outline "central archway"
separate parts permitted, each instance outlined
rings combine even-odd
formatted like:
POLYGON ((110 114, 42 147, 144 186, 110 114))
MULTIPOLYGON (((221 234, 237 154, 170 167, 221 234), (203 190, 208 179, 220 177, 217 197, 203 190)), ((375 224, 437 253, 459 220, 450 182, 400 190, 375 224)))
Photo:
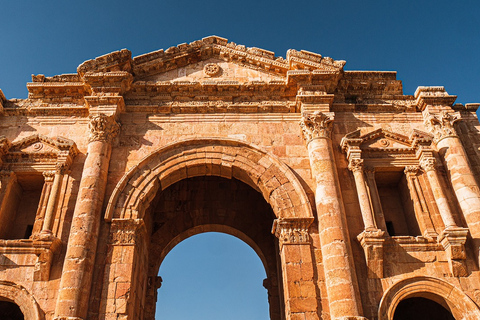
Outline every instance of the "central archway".
MULTIPOLYGON (((268 281, 271 319, 282 319, 281 314, 300 313, 306 312, 316 314, 319 307, 312 302, 306 308, 298 301, 306 299, 296 291, 282 290, 284 284, 296 282, 315 287, 315 273, 308 229, 314 218, 311 204, 301 183, 291 169, 276 157, 258 148, 237 140, 212 138, 187 140, 166 146, 150 154, 129 170, 118 183, 109 200, 105 217, 111 223, 109 255, 105 269, 102 314, 112 313, 130 315, 141 313, 140 319, 153 319, 154 311, 150 310, 154 303, 156 289, 158 285, 157 272, 162 259, 175 244, 195 233, 210 231, 218 231, 231 234, 243 240, 255 250, 264 263, 268 281), (217 215, 193 214, 191 210, 184 210, 181 215, 175 215, 167 221, 157 221, 159 209, 166 201, 157 199, 186 182, 200 179, 225 180, 229 186, 240 184, 257 197, 256 203, 262 203, 264 213, 268 211, 268 218, 261 218, 257 215, 247 219, 237 216, 231 212, 217 215), (298 278, 299 267, 311 274, 310 278, 298 278), (248 229, 256 225, 262 227, 254 232, 248 229), (259 239, 259 233, 270 240, 259 239), (283 268, 287 263, 295 268, 283 268), (303 252, 301 257, 293 252, 303 252), (281 250, 287 246, 290 250, 281 250)), ((194 190, 207 190, 204 186, 194 190)), ((245 202, 252 202, 247 196, 245 202)))
MULTIPOLYGON (((241 240, 250 246, 256 253, 262 262, 267 276, 265 282, 270 299, 270 320, 280 320, 282 311, 280 289, 282 277, 277 273, 280 268, 280 257, 275 236, 270 232, 275 218, 272 209, 259 192, 242 182, 234 178, 230 179, 212 176, 199 176, 178 181, 156 195, 144 216, 150 236, 148 251, 149 263, 148 276, 151 280, 157 275, 162 261, 172 248, 185 239, 198 234, 208 232, 219 232, 231 235, 241 240)), ((156 288, 151 286, 147 294, 145 319, 153 319, 153 310, 149 310, 154 304, 153 300, 156 294, 156 288)))

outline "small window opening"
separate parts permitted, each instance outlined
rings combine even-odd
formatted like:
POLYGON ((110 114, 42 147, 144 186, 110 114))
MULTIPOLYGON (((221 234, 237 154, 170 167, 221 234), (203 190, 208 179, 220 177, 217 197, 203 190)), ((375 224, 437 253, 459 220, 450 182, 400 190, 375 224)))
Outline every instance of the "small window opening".
POLYGON ((375 173, 375 178, 388 232, 390 236, 417 236, 421 234, 417 219, 416 218, 413 203, 407 181, 403 171, 380 171, 375 173))
POLYGON ((5 239, 22 239, 29 238, 32 234, 33 228, 40 200, 44 183, 44 179, 41 174, 19 173, 17 176, 17 182, 11 185, 7 195, 6 209, 3 210, 3 215, 0 222, 0 238, 5 239))

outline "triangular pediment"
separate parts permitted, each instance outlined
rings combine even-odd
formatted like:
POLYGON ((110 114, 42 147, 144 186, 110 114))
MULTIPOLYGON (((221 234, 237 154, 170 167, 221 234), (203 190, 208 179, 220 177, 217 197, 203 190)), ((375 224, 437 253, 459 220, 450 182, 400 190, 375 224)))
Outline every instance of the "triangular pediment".
POLYGON ((68 154, 75 155, 78 151, 74 142, 68 139, 63 138, 59 137, 55 138, 50 138, 46 136, 38 134, 35 134, 12 143, 10 149, 9 147, 8 153, 14 153, 37 154, 48 154, 57 155, 61 152, 64 152, 68 154))
POLYGON ((412 147, 412 144, 409 138, 401 134, 395 133, 379 128, 364 135, 359 138, 363 140, 360 146, 361 150, 368 149, 380 149, 384 148, 403 149, 407 149, 412 147))
POLYGON ((268 83, 274 81, 285 81, 285 77, 281 74, 267 71, 261 68, 245 64, 240 64, 235 62, 222 60, 216 57, 213 57, 208 59, 178 67, 172 70, 138 77, 135 79, 143 81, 176 81, 197 82, 201 83, 206 82, 235 81, 239 83, 244 83, 256 81, 268 83))

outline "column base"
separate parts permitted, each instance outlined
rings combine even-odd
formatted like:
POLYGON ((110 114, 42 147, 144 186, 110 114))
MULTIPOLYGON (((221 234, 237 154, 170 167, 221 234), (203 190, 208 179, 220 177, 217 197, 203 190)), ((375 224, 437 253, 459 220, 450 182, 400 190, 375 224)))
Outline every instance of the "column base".
POLYGON ((452 227, 444 230, 439 237, 438 240, 442 245, 446 251, 449 262, 450 270, 453 276, 458 277, 463 277, 468 275, 468 273, 465 262, 466 258, 466 254, 465 245, 467 238, 468 232, 467 228, 456 227, 452 227))

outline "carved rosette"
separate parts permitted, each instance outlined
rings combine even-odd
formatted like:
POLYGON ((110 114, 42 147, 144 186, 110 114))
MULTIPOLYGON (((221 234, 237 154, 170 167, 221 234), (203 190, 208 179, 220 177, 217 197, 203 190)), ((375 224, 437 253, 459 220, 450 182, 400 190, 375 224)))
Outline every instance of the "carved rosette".
POLYGON ((359 158, 354 158, 349 161, 348 169, 353 172, 363 171, 363 166, 364 160, 359 158))
POLYGON ((311 223, 311 219, 291 219, 287 220, 279 219, 275 219, 273 229, 272 231, 279 240, 281 245, 288 244, 306 244, 310 243, 310 239, 308 230, 311 223))
POLYGON ((106 142, 111 143, 118 134, 120 130, 120 126, 115 120, 113 116, 108 116, 104 114, 98 114, 89 117, 90 121, 88 126, 89 130, 89 142, 98 141, 102 141, 106 142))
POLYGON ((457 136, 456 132, 454 128, 454 124, 461 119, 459 112, 454 113, 450 112, 443 111, 439 115, 435 115, 428 113, 424 114, 424 122, 425 126, 430 132, 434 137, 436 142, 444 138, 453 136, 457 136))
POLYGON ((430 158, 425 158, 421 160, 420 165, 425 172, 434 171, 436 170, 436 159, 434 158, 428 157, 430 158))
POLYGON ((318 111, 312 114, 304 113, 300 122, 300 126, 302 129, 304 137, 307 143, 312 140, 318 138, 330 138, 332 129, 332 125, 334 118, 333 114, 325 114, 318 111))

